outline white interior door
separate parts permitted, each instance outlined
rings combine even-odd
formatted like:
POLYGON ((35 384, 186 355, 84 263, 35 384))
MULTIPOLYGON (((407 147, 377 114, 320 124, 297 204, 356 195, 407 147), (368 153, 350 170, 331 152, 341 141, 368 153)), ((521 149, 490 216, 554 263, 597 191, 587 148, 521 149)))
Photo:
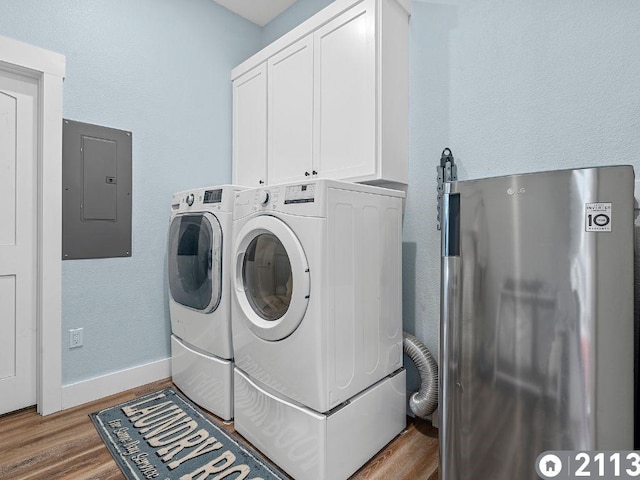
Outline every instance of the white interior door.
POLYGON ((37 201, 37 114, 38 84, 36 80, 0 70, 0 414, 36 404, 36 293, 37 201))

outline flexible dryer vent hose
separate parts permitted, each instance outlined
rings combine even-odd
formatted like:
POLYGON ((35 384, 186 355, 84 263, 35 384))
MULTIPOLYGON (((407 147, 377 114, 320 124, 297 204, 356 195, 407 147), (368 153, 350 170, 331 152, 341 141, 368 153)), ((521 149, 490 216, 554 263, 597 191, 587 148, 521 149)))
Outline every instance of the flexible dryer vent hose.
POLYGON ((409 404, 412 411, 417 417, 424 418, 433 413, 438 404, 438 367, 435 360, 427 348, 417 338, 410 334, 403 332, 403 348, 404 352, 415 364, 421 379, 421 386, 419 390, 411 395, 409 404))

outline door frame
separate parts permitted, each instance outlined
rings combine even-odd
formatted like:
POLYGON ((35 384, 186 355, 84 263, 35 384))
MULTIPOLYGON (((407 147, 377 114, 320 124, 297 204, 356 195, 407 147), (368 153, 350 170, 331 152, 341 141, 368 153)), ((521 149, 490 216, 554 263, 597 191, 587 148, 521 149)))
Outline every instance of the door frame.
POLYGON ((38 83, 37 182, 36 305, 36 343, 37 347, 36 382, 38 411, 42 416, 62 410, 62 358, 61 271, 62 206, 61 197, 62 173, 62 99, 66 60, 63 55, 0 36, 0 70, 36 79, 38 83))

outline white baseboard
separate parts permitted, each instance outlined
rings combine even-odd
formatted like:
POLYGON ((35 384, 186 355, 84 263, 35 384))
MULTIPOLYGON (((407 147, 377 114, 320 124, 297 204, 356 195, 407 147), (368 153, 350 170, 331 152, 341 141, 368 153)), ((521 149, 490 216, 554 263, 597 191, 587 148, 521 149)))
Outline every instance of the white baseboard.
POLYGON ((134 388, 149 383, 171 377, 171 357, 161 360, 123 370, 72 384, 64 385, 62 389, 62 409, 66 409, 134 388))

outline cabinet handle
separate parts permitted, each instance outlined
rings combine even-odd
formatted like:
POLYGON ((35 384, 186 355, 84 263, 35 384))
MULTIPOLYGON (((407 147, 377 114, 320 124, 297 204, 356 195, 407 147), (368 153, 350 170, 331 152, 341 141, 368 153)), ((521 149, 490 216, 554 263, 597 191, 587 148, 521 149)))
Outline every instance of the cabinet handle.
POLYGON ((261 185, 265 183, 263 180, 259 180, 259 184, 261 185))
POLYGON ((312 173, 312 175, 317 175, 318 174, 317 171, 313 170, 312 173))
POLYGON ((305 171, 305 176, 310 176, 310 173, 307 171, 305 171))

